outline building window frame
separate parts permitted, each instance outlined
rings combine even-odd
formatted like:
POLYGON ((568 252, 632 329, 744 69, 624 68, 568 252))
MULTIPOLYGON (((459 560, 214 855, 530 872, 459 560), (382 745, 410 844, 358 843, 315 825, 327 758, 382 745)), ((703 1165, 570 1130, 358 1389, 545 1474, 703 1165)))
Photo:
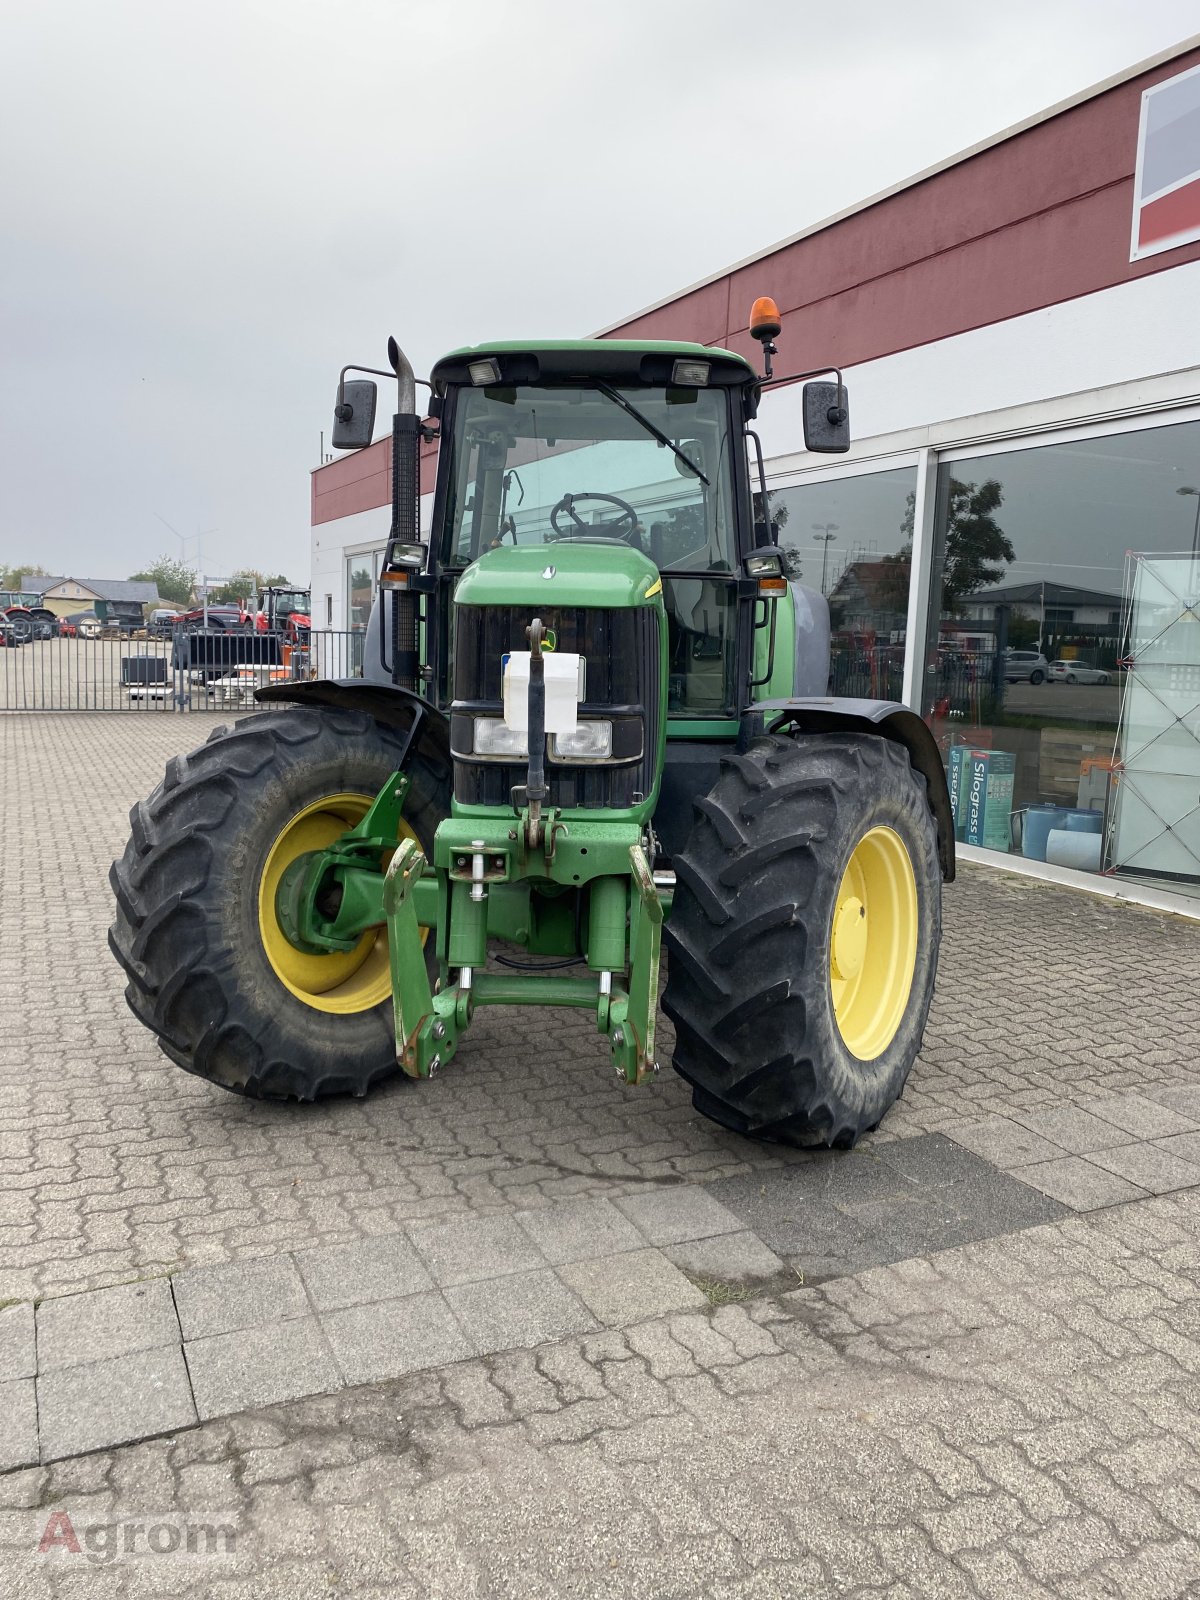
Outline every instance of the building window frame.
POLYGON ((768 460, 765 474, 768 493, 813 484, 844 481, 914 467, 916 472, 913 540, 902 681, 902 704, 917 711, 922 679, 919 664, 923 661, 930 577, 929 544, 932 526, 931 483, 936 484, 936 452, 927 447, 886 452, 833 465, 825 462, 808 469, 790 467, 773 475, 768 460))

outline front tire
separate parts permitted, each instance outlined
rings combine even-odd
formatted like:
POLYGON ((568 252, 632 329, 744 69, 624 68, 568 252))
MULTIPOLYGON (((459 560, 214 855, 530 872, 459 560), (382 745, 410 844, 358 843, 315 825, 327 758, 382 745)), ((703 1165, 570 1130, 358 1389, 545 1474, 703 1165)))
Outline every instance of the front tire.
POLYGON ((676 894, 664 934, 669 964, 663 1007, 676 1026, 675 1068, 692 1085, 695 1108, 737 1133, 794 1145, 848 1146, 877 1125, 903 1088, 918 1052, 934 986, 941 929, 941 880, 936 831, 924 783, 901 746, 873 734, 759 738, 746 753, 728 757, 714 790, 696 805, 697 819, 684 852, 675 859, 676 894))
MULTIPOLYGON (((358 820, 402 761, 404 734, 355 711, 290 708, 263 712, 216 730, 204 747, 172 760, 158 789, 131 811, 131 838, 109 875, 118 905, 108 942, 128 977, 127 1000, 172 1061, 222 1087, 259 1098, 308 1100, 343 1092, 361 1095, 397 1071, 385 932, 370 931, 352 952, 306 955, 286 942, 274 913, 274 889, 288 863, 307 850, 321 849, 358 820)), ((405 821, 426 852, 448 804, 448 775, 415 755, 405 767, 411 781, 405 821)))

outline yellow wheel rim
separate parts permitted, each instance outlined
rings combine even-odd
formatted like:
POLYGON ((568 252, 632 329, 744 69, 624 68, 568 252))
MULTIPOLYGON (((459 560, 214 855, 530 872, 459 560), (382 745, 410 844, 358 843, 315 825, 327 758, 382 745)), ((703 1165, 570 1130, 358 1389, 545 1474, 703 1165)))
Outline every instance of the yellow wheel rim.
MULTIPOLYGON (((275 840, 264 863, 258 894, 259 927, 263 948, 274 973, 289 992, 315 1010, 338 1015, 367 1011, 391 996, 391 986, 386 930, 368 930, 352 951, 312 954, 297 949, 286 937, 276 914, 276 894, 285 869, 302 854, 324 849, 363 818, 374 797, 341 792, 311 804, 292 817, 275 840)), ((400 838, 416 836, 401 822, 400 838)))
POLYGON ((910 999, 917 954, 918 916, 916 881, 911 859, 903 840, 893 829, 881 826, 869 830, 858 842, 846 867, 836 897, 830 933, 830 983, 835 1021, 847 1049, 860 1060, 873 1060, 885 1050, 898 1031, 910 999))

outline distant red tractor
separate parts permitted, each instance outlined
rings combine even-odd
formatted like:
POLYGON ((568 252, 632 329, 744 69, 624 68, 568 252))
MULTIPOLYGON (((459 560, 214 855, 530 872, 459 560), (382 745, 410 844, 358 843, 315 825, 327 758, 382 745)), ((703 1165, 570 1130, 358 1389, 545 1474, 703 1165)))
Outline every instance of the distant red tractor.
POLYGON ((278 632, 283 634, 286 643, 295 646, 307 646, 311 630, 310 593, 308 589, 269 586, 260 591, 260 608, 255 618, 255 626, 259 632, 278 632))

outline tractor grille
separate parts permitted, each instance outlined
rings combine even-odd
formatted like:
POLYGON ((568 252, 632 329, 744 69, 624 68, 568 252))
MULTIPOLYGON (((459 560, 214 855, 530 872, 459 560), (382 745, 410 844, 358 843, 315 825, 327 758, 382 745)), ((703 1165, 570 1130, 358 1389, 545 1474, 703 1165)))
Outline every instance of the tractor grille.
MULTIPOLYGON (((537 610, 546 628, 554 631, 557 651, 577 652, 586 659, 586 699, 579 709, 580 717, 608 717, 614 722, 614 759, 610 763, 573 765, 546 760, 545 771, 551 807, 627 809, 652 790, 659 727, 659 645, 657 612, 651 607, 618 609, 548 607, 537 610)), ((460 753, 473 749, 473 718, 477 715, 502 716, 502 657, 508 652, 529 650, 525 631, 535 614, 530 608, 459 605, 455 610, 454 687, 451 740, 454 758, 455 798, 462 803, 509 806, 512 788, 525 783, 526 764, 473 759, 460 753)))

